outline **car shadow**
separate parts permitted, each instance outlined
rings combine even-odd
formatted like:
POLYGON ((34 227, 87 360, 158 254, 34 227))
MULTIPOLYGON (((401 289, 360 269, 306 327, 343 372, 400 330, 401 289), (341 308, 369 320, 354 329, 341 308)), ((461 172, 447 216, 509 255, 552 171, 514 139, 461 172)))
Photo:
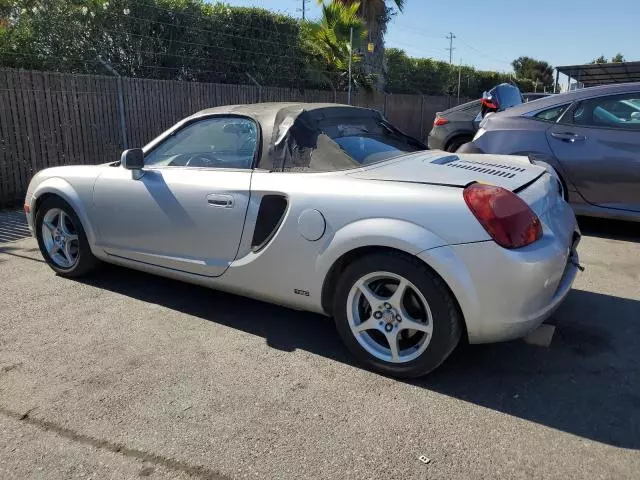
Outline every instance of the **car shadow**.
POLYGON ((584 235, 608 239, 628 241, 640 243, 640 222, 635 222, 589 217, 578 217, 579 226, 584 235))
MULTIPOLYGON (((440 393, 582 437, 625 448, 640 449, 640 371, 637 353, 640 349, 640 302, 632 300, 578 290, 573 290, 551 321, 557 324, 556 334, 550 348, 534 347, 521 341, 479 346, 461 345, 440 368, 427 377, 406 383, 440 393)), ((332 321, 322 316, 300 312, 168 279, 109 265, 96 274, 81 281, 94 286, 155 304, 262 337, 272 348, 289 352, 300 349, 350 365, 356 365, 352 357, 342 344, 332 321)))

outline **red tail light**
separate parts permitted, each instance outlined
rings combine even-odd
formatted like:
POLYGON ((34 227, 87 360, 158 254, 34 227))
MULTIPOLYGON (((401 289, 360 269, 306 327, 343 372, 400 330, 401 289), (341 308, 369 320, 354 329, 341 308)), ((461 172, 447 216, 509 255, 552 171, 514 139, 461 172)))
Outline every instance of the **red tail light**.
POLYGON ((530 207, 519 197, 510 191, 500 187, 475 183, 465 188, 463 195, 466 202, 471 211, 495 242, 505 248, 513 249, 528 245, 538 240, 542 235, 542 228, 540 220, 530 207))
POLYGON ((438 116, 436 116, 436 117, 433 124, 435 126, 441 126, 446 124, 449 122, 447 118, 438 116))
POLYGON ((498 106, 491 100, 489 100, 484 98, 482 99, 481 100, 481 104, 488 108, 493 109, 498 109, 498 106))

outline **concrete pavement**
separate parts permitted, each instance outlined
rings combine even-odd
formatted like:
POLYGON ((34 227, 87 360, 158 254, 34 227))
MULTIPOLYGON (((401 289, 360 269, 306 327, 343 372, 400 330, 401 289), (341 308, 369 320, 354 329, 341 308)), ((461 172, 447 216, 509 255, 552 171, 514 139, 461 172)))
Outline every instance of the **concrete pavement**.
POLYGON ((371 373, 357 365, 342 346, 331 320, 132 271, 109 266, 81 282, 57 277, 42 261, 36 244, 13 217, 0 218, 0 478, 214 478, 421 478, 439 479, 548 478, 638 478, 640 466, 640 234, 636 225, 594 221, 584 223, 585 237, 579 250, 587 271, 580 275, 570 296, 553 318, 558 330, 549 349, 518 343, 460 347, 442 368, 420 381, 403 382, 371 373), (423 454, 432 460, 427 465, 418 460, 423 454))

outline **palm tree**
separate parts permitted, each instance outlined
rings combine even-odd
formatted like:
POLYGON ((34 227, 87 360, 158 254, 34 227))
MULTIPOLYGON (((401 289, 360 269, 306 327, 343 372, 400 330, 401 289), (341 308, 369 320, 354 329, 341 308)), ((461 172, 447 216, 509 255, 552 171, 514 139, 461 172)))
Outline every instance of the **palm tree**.
POLYGON ((313 61, 309 69, 310 78, 315 83, 323 83, 329 80, 334 88, 344 89, 348 84, 348 73, 349 57, 351 56, 353 71, 352 81, 354 86, 369 89, 373 86, 372 76, 364 75, 361 58, 352 51, 350 38, 353 31, 354 46, 366 40, 367 34, 364 23, 357 14, 360 5, 358 1, 348 5, 335 1, 327 4, 322 3, 322 16, 319 22, 305 22, 302 26, 302 36, 306 50, 310 53, 313 61))
POLYGON ((373 53, 365 45, 364 60, 365 73, 376 74, 380 80, 378 87, 381 88, 384 86, 384 79, 382 74, 384 62, 384 37, 388 23, 394 11, 387 4, 392 4, 402 13, 407 0, 335 0, 347 6, 358 3, 359 7, 357 10, 358 15, 365 23, 368 32, 366 44, 373 44, 373 53))

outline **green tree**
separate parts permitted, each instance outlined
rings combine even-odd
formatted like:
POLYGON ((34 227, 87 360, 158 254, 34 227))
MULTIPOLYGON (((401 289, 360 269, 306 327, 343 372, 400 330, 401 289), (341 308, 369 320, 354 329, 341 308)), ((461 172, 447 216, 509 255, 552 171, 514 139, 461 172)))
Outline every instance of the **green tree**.
POLYGON ((539 86, 539 89, 547 88, 548 89, 552 88, 554 83, 553 72, 553 67, 549 63, 526 56, 522 56, 512 62, 512 66, 516 74, 519 79, 530 80, 535 83, 537 82, 539 86))
POLYGON ((305 54, 300 37, 300 24, 292 18, 256 8, 233 8, 223 4, 210 4, 197 0, 0 0, 0 60, 0 65, 19 68, 38 69, 66 72, 107 73, 97 57, 109 62, 122 76, 159 78, 231 83, 246 83, 248 72, 264 85, 307 86, 305 54))
POLYGON ((360 88, 371 89, 374 82, 374 77, 363 72, 361 56, 357 54, 356 48, 352 48, 351 35, 353 31, 353 47, 360 45, 365 38, 367 33, 364 23, 359 17, 357 13, 360 6, 357 1, 349 6, 335 0, 328 4, 322 4, 322 16, 319 22, 307 22, 303 24, 302 36, 304 45, 311 58, 309 65, 310 77, 320 84, 324 80, 329 80, 334 88, 342 89, 348 87, 348 78, 349 58, 351 57, 353 85, 360 88))
POLYGON ((590 62, 592 64, 597 64, 616 63, 620 63, 625 62, 625 58, 624 57, 621 53, 617 53, 616 55, 612 57, 610 61, 609 61, 602 55, 590 62))

